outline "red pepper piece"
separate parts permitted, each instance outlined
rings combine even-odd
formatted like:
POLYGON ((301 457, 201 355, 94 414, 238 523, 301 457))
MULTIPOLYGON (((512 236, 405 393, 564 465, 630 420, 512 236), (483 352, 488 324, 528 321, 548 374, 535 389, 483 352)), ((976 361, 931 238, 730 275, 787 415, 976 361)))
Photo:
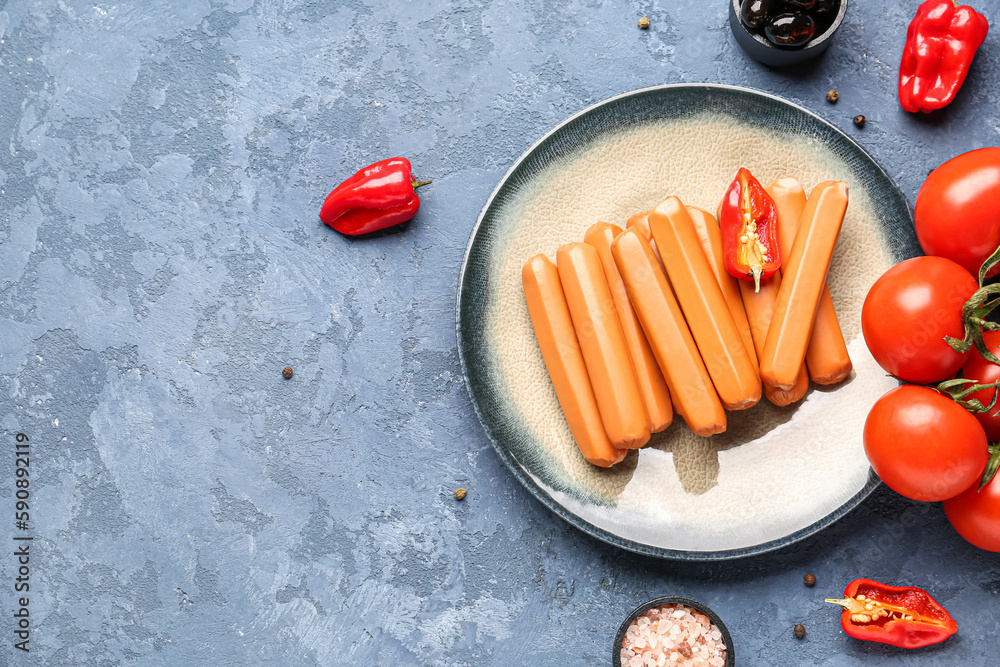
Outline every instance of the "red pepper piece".
POLYGON ((891 586, 867 579, 856 579, 847 586, 844 592, 845 599, 829 599, 825 601, 844 607, 841 617, 841 625, 846 634, 858 639, 883 643, 904 648, 916 648, 939 643, 957 632, 957 623, 942 606, 935 601, 926 591, 916 587, 901 587, 891 586))
POLYGON ((957 0, 926 0, 919 7, 909 26, 901 63, 898 89, 901 106, 908 112, 921 111, 927 113, 945 106, 952 101, 964 81, 976 52, 985 39, 989 28, 987 19, 968 6, 958 6, 957 0))
POLYGON ((760 281, 773 275, 778 269, 781 261, 777 232, 777 210, 774 202, 757 179, 746 168, 741 168, 724 196, 720 211, 720 223, 725 264, 729 273, 737 279, 755 281, 755 291, 759 291, 760 281))
POLYGON ((321 220, 342 234, 355 235, 371 233, 412 219, 419 208, 420 201, 414 189, 431 181, 416 182, 412 179, 410 162, 405 158, 397 157, 380 161, 361 169, 334 189, 326 198, 320 212, 321 220))

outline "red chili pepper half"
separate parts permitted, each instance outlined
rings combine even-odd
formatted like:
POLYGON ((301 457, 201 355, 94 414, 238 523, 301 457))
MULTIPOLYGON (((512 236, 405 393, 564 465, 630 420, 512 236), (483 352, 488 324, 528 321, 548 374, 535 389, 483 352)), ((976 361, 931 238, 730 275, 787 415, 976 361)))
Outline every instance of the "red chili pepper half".
POLYGON ((909 112, 927 112, 944 107, 952 101, 964 81, 976 52, 985 39, 989 28, 987 19, 968 6, 959 6, 955 0, 927 0, 920 5, 914 18, 909 25, 899 75, 899 97, 902 107, 909 112))
POLYGON ((736 278, 755 282, 755 289, 759 291, 760 281, 773 275, 781 265, 777 233, 777 211, 774 202, 751 172, 742 167, 725 194, 721 207, 720 223, 725 263, 728 272, 736 278))
POLYGON ((825 601, 844 607, 841 618, 842 629, 850 636, 858 639, 883 643, 904 648, 916 648, 939 643, 957 632, 957 623, 942 606, 935 601, 926 591, 916 587, 896 587, 865 579, 856 579, 847 586, 844 592, 845 599, 829 599, 825 601))
POLYGON ((413 181, 411 174, 411 164, 406 158, 396 157, 377 162, 360 170, 335 188, 326 198, 320 212, 320 219, 337 231, 350 236, 371 233, 412 219, 419 208, 420 201, 414 189, 432 181, 413 181))

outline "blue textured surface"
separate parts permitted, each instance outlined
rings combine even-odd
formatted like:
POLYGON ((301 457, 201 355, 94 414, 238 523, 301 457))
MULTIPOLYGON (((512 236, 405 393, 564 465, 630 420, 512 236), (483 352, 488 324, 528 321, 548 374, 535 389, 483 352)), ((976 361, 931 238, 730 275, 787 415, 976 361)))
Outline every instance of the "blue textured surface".
POLYGON ((482 434, 462 382, 454 329, 455 291, 462 254, 479 209, 505 170, 535 139, 571 113, 612 94, 667 81, 714 81, 749 86, 784 96, 821 114, 863 144, 912 198, 929 168, 964 150, 1000 143, 1000 46, 989 36, 956 103, 930 118, 907 115, 895 102, 895 75, 912 1, 854 2, 832 48, 818 61, 792 72, 772 71, 744 57, 729 32, 725 1, 283 2, 11 2, 0 5, 0 436, 8 455, 0 457, 1 537, 13 552, 14 433, 31 436, 32 507, 31 656, 13 649, 14 557, 0 559, 0 664, 521 665, 605 665, 618 622, 639 602, 662 594, 687 595, 709 604, 728 624, 743 665, 996 665, 1000 622, 998 557, 969 547, 951 530, 939 506, 910 503, 881 488, 864 507, 815 537, 778 553, 720 565, 675 564, 632 555, 589 538, 554 517, 511 477, 482 434), (821 602, 858 575, 926 587, 959 618, 960 633, 942 646, 906 653, 849 639, 840 632, 837 612, 821 602), (391 154, 409 156, 420 178, 434 178, 417 218, 400 233, 350 241, 330 231, 315 216, 328 189, 361 166, 391 154), (837 106, 823 100, 833 86, 842 92, 837 106), (470 488, 464 503, 451 498, 458 485, 470 488), (797 621, 809 632, 800 642, 790 632, 797 621), (809 570, 819 577, 815 589, 800 583, 809 570), (858 112, 869 118, 863 131, 850 124, 858 112), (643 14, 652 20, 648 32, 635 27, 643 14))

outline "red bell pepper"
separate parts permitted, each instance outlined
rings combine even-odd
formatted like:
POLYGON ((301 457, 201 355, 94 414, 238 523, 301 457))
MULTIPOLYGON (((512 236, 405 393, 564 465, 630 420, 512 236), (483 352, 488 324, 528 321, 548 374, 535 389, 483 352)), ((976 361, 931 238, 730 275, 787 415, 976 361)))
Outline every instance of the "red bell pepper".
POLYGON ((844 592, 845 599, 829 599, 825 601, 844 607, 841 617, 841 624, 845 633, 858 639, 883 643, 904 648, 916 648, 939 643, 957 632, 957 624, 947 611, 926 592, 920 588, 891 586, 867 579, 856 579, 847 586, 844 592))
POLYGON ((342 234, 355 235, 371 233, 412 219, 419 208, 420 201, 414 189, 432 181, 416 181, 412 179, 410 162, 406 158, 396 157, 377 162, 360 170, 335 188, 326 198, 320 212, 321 220, 342 234))
POLYGON ((778 270, 781 261, 777 232, 777 210, 774 202, 757 179, 746 168, 741 168, 724 196, 720 212, 720 223, 725 264, 728 272, 736 278, 755 282, 755 290, 759 292, 760 280, 770 277, 778 270))
POLYGON ((987 19, 968 6, 958 6, 957 0, 926 0, 919 7, 909 26, 901 63, 898 89, 901 106, 908 112, 921 111, 927 113, 945 106, 952 101, 964 81, 976 52, 985 39, 989 28, 987 19))

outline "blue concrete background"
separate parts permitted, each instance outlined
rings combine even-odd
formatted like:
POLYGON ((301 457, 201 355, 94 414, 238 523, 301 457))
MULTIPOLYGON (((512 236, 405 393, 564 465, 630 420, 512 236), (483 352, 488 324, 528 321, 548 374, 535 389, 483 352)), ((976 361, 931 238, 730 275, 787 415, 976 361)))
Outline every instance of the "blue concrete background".
MULTIPOLYGON (((969 546, 951 530, 939 506, 911 503, 882 488, 859 510, 822 533, 775 554, 713 565, 678 564, 634 556, 584 536, 543 509, 508 473, 480 429, 463 384, 454 328, 455 292, 463 251, 480 208, 507 167, 540 135, 572 113, 613 94, 663 82, 704 81, 744 85, 780 95, 825 117, 867 148, 912 199, 928 170, 961 151, 1000 143, 1000 35, 990 34, 956 103, 929 118, 905 114, 895 100, 895 79, 906 27, 917 0, 853 1, 831 51, 796 71, 773 71, 745 58, 728 30, 726 0, 518 0, 166 1, 9 0, 0 4, 0 427, 0 552, 14 552, 14 434, 31 437, 31 654, 14 649, 15 558, 0 558, 0 665, 607 665, 616 625, 638 602, 669 593, 707 602, 727 622, 744 665, 997 665, 1000 558, 969 546), (837 610, 822 603, 858 575, 926 587, 958 617, 961 632, 942 646, 909 652, 856 642, 840 632, 837 610), (357 240, 340 237, 316 219, 324 195, 363 164, 396 154, 410 157, 419 178, 432 178, 417 218, 399 233, 357 240), (831 87, 842 93, 836 106, 823 98, 831 87), (807 626, 806 639, 791 636, 795 622, 807 626), (862 131, 850 122, 859 112, 869 119, 862 131), (459 504, 451 492, 462 485, 470 494, 459 504), (801 584, 807 571, 818 577, 815 589, 801 584)), ((1000 21, 996 0, 978 1, 985 13, 1000 21)))

